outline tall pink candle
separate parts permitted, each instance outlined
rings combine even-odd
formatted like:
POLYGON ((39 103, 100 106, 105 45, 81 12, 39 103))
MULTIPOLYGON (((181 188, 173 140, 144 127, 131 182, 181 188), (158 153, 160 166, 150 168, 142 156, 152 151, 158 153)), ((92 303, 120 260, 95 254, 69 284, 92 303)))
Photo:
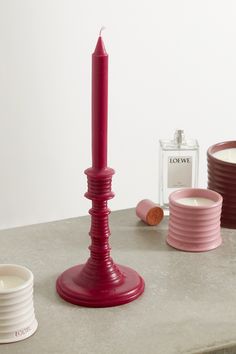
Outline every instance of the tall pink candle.
POLYGON ((108 86, 108 56, 105 49, 101 34, 98 39, 96 47, 94 52, 92 56, 92 165, 94 168, 101 169, 107 167, 107 128, 108 86))
POLYGON ((95 50, 92 57, 92 166, 84 171, 87 176, 88 186, 88 190, 84 195, 92 201, 92 207, 89 211, 91 218, 91 225, 89 233, 91 237, 90 252, 90 256, 86 263, 77 265, 70 268, 63 272, 57 280, 57 291, 61 297, 67 301, 77 305, 91 307, 107 307, 120 305, 134 300, 143 293, 145 284, 143 280, 138 273, 128 267, 115 264, 110 256, 111 248, 109 244, 110 231, 109 226, 109 217, 110 211, 108 207, 108 202, 114 195, 111 188, 114 169, 107 167, 107 111, 108 89, 108 58, 100 33, 95 50))

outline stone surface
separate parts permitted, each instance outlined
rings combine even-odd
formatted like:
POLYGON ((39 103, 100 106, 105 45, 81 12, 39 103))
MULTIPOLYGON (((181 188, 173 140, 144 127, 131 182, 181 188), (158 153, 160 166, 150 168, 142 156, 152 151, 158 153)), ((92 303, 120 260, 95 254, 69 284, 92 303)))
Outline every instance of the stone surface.
POLYGON ((203 253, 188 253, 175 250, 165 243, 168 222, 167 218, 158 226, 147 226, 138 220, 133 209, 112 212, 110 224, 112 233, 111 241, 113 258, 115 262, 129 266, 138 271, 145 278, 146 288, 144 294, 134 302, 119 307, 98 309, 78 307, 65 302, 59 298, 55 290, 55 283, 59 274, 71 266, 85 262, 89 254, 88 247, 90 241, 88 235, 90 223, 89 217, 85 217, 0 231, 1 263, 15 263, 24 265, 31 269, 35 277, 35 308, 39 326, 35 335, 24 341, 0 346, 0 353, 25 354, 134 354, 211 353, 236 353, 236 230, 222 229, 223 243, 218 249, 203 253))

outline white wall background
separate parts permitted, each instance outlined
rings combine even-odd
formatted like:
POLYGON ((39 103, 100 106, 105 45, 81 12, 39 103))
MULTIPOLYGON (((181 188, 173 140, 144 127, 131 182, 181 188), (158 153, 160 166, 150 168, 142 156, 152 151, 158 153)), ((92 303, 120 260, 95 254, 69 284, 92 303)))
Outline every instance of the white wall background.
POLYGON ((86 190, 86 177, 82 171, 91 165, 90 132, 90 110, 91 54, 94 49, 100 27, 105 24, 104 40, 110 57, 109 88, 109 165, 117 170, 112 184, 117 196, 109 203, 112 210, 133 207, 142 198, 158 199, 158 139, 172 136, 175 127, 184 128, 189 137, 198 138, 201 147, 200 160, 200 186, 206 186, 206 148, 212 144, 224 140, 235 139, 236 91, 236 2, 227 0, 145 0, 98 0, 0 0, 0 228, 4 228, 65 218, 86 214, 91 203, 82 196, 86 190))

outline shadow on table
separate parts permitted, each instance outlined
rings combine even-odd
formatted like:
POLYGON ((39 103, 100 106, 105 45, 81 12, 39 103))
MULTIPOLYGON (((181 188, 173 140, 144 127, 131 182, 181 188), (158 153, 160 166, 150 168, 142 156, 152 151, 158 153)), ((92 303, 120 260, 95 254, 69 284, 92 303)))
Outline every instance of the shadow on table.
POLYGON ((119 227, 113 231, 111 230, 112 235, 111 239, 112 247, 118 250, 138 250, 151 251, 155 250, 165 252, 173 252, 177 251, 166 243, 167 232, 168 232, 166 228, 161 227, 161 225, 155 226, 148 226, 139 220, 134 227, 127 226, 119 227), (119 236, 122 234, 122 237, 119 236))
POLYGON ((35 282, 34 287, 34 293, 35 299, 36 301, 40 299, 40 301, 38 301, 41 305, 46 304, 51 306, 52 304, 61 306, 76 306, 74 305, 66 302, 57 294, 56 287, 56 281, 60 274, 60 271, 56 274, 48 275, 48 276, 41 280, 35 282))

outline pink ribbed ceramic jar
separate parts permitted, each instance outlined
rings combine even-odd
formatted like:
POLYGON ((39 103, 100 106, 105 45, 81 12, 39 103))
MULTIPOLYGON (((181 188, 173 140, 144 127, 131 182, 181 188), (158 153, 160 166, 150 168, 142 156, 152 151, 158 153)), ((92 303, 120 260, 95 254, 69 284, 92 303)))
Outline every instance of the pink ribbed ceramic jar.
POLYGON ((222 242, 220 231, 220 222, 223 197, 219 193, 206 189, 187 188, 175 191, 169 196, 169 208, 170 212, 169 223, 169 227, 167 241, 168 244, 175 248, 186 251, 199 252, 211 250, 219 246, 222 242))

